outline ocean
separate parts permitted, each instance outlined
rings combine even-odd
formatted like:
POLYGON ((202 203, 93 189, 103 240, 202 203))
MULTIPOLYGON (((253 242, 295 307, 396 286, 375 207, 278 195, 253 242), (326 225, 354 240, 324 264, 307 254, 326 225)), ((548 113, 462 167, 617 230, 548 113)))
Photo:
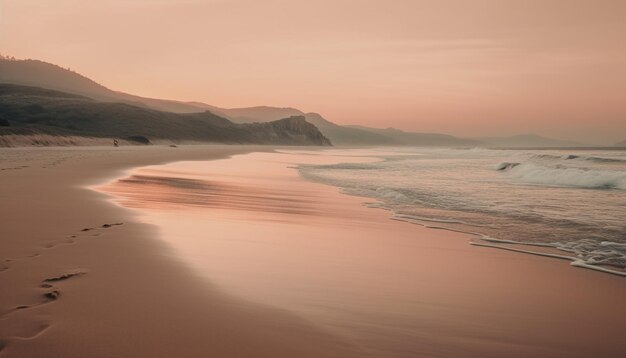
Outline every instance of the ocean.
POLYGON ((339 187, 347 194, 369 197, 376 200, 369 205, 391 210, 394 219, 406 221, 426 226, 474 234, 473 244, 537 254, 571 260, 573 265, 626 276, 626 151, 621 150, 513 149, 508 150, 475 148, 471 149, 386 148, 380 149, 333 151, 337 155, 368 156, 378 158, 375 162, 320 165, 299 165, 299 172, 306 179, 339 187))

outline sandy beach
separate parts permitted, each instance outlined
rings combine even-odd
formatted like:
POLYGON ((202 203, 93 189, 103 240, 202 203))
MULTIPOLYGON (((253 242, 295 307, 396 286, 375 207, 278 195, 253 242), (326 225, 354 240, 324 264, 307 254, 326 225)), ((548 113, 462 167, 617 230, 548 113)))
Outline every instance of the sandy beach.
POLYGON ((141 356, 160 357, 500 357, 621 356, 626 346, 623 340, 626 288, 623 278, 570 267, 565 261, 468 245, 467 235, 390 220, 390 212, 363 206, 372 199, 344 195, 335 187, 304 181, 293 167, 299 163, 328 163, 340 160, 366 161, 370 158, 341 158, 298 152, 278 154, 265 147, 203 146, 160 147, 9 149, 0 151, 2 267, 0 298, 0 355, 8 357, 136 357, 141 356), (115 196, 116 200, 86 187, 96 187, 115 196))
POLYGON ((8 357, 193 357, 205 356, 224 357, 338 357, 351 356, 352 347, 286 311, 264 307, 223 294, 193 275, 185 266, 170 258, 166 247, 156 237, 155 227, 135 222, 134 214, 115 206, 84 186, 105 182, 132 167, 178 160, 214 159, 265 148, 226 146, 190 146, 176 148, 162 147, 5 149, 1 151, 1 204, 0 249, 2 257, 0 282, 0 355, 8 357), (106 228, 102 225, 123 223, 106 228))

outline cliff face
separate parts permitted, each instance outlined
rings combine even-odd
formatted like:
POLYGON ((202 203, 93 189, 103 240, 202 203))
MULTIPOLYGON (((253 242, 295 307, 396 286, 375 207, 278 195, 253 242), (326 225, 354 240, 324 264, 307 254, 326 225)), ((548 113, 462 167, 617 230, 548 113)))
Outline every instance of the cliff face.
POLYGON ((312 143, 313 145, 328 146, 332 145, 329 139, 320 132, 316 126, 306 121, 305 116, 291 116, 291 117, 265 123, 256 123, 247 125, 255 128, 254 132, 259 134, 263 133, 267 133, 267 140, 284 144, 295 144, 303 142, 308 143, 312 143))
POLYGON ((100 102, 93 99, 45 89, 14 85, 0 84, 0 135, 39 136, 43 135, 100 138, 125 138, 141 136, 151 141, 158 140, 168 140, 176 142, 209 142, 245 144, 318 145, 330 145, 329 141, 321 134, 317 128, 300 117, 294 117, 267 123, 237 124, 207 111, 198 113, 174 113, 155 110, 123 103, 100 102))

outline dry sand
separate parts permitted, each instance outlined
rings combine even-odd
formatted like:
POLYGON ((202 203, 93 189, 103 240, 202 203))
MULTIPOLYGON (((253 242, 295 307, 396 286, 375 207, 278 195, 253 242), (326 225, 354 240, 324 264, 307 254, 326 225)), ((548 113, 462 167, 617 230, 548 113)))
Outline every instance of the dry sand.
POLYGON ((103 196, 84 187, 107 179, 135 166, 179 160, 211 159, 264 148, 225 146, 183 146, 178 148, 160 147, 1 149, 0 154, 0 215, 2 222, 0 229, 0 355, 6 357, 332 357, 352 356, 351 346, 283 310, 267 308, 222 294, 192 274, 185 266, 169 258, 168 248, 156 239, 154 228, 135 221, 132 213, 103 200, 103 196), (102 225, 124 223, 106 228, 102 225))
MULTIPOLYGON (((626 328, 626 286, 622 278, 568 267, 567 262, 468 245, 464 235, 389 220, 389 212, 362 207, 366 199, 341 195, 336 188, 303 181, 279 159, 262 165, 264 174, 251 181, 245 171, 259 164, 259 155, 241 156, 216 166, 216 194, 228 190, 211 210, 221 239, 199 245, 193 240, 181 240, 183 247, 171 242, 188 231, 164 221, 161 228, 146 224, 146 215, 115 206, 84 186, 104 183, 123 176, 132 167, 182 160, 216 159, 231 154, 268 150, 262 147, 185 146, 177 148, 166 147, 37 149, 0 149, 0 216, 0 251, 2 259, 0 277, 0 355, 10 357, 205 357, 412 357, 433 356, 456 357, 496 357, 621 356, 626 348, 622 335, 626 328), (287 209, 268 204, 267 198, 277 199, 267 185, 278 185, 284 199, 293 199, 287 209), (261 192, 236 191, 255 183, 263 183, 261 192), (192 262, 191 252, 201 252, 208 259, 192 262), (294 296, 281 296, 299 282, 294 296), (318 298, 319 309, 313 308, 306 299, 318 298), (251 268, 262 275, 249 276, 251 268)), ((165 214, 162 220, 177 220, 165 214)))

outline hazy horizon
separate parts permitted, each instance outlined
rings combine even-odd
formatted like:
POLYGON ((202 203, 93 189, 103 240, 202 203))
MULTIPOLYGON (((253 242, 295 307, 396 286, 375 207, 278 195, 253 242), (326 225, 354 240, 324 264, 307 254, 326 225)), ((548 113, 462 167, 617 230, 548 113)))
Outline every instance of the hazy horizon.
POLYGON ((337 124, 354 124, 475 137, 531 133, 589 143, 610 144, 626 139, 626 48, 624 40, 626 3, 619 1, 563 1, 487 2, 443 1, 330 1, 302 2, 273 0, 264 2, 212 0, 208 1, 138 0, 84 1, 0 0, 0 53, 21 58, 33 58, 68 67, 112 89, 148 97, 203 102, 221 107, 278 106, 319 113, 337 124))

